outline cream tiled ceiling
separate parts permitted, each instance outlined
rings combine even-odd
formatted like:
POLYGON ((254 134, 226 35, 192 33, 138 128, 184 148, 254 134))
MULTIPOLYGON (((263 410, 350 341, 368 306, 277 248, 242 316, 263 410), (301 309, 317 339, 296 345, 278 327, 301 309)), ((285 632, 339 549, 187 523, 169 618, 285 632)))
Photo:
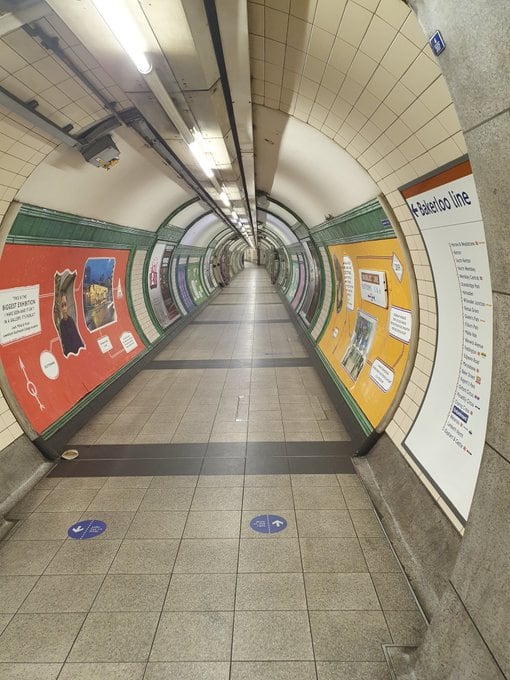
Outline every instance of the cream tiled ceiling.
POLYGON ((414 14, 403 0, 251 0, 248 4, 253 102, 294 116, 322 132, 348 151, 377 181, 382 191, 393 192, 399 184, 431 169, 436 162, 450 160, 466 152, 459 123, 440 70, 414 14))

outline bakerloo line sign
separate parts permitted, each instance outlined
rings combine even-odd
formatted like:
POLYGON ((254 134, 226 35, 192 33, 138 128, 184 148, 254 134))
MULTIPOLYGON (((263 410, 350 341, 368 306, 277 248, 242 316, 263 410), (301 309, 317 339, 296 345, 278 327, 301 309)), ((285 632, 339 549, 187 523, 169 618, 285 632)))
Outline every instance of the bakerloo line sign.
POLYGON ((468 160, 462 160, 453 165, 400 190, 412 212, 428 253, 436 291, 438 335, 434 363, 428 387, 420 410, 403 443, 461 523, 467 519, 483 453, 488 415, 492 366, 492 293, 484 228, 474 180, 468 160))

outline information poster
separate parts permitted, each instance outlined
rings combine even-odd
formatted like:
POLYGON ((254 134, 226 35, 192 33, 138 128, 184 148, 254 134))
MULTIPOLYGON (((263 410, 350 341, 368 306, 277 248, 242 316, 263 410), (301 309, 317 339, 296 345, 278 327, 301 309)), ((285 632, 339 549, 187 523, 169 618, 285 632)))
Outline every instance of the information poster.
POLYGON ((169 280, 170 273, 169 268, 171 258, 174 248, 173 244, 162 242, 157 242, 152 252, 149 265, 148 278, 148 282, 149 298, 155 315, 158 321, 163 328, 170 326, 180 315, 171 295, 169 280))
POLYGON ((407 363, 412 329, 411 295, 409 274, 403 266, 396 272, 393 266, 395 256, 401 264, 404 259, 397 237, 328 246, 334 274, 334 305, 319 347, 341 381, 374 427, 378 425, 393 401, 407 363))
POLYGON ((122 250, 7 244, 4 248, 0 264, 0 357, 11 388, 33 428, 40 433, 66 413, 84 396, 103 382, 143 350, 144 346, 131 321, 125 294, 125 283, 129 252, 122 250))
POLYGON ((187 277, 188 287, 191 293, 194 303, 197 305, 201 304, 205 300, 207 296, 200 279, 200 258, 192 257, 188 258, 187 273, 187 277))
POLYGON ((178 292, 181 300, 186 312, 193 310, 195 306, 188 287, 187 274, 188 258, 185 256, 180 256, 177 263, 176 272, 178 292))
POLYGON ((437 294, 438 312, 438 337, 434 367, 424 402, 404 444, 461 517, 466 519, 469 512, 484 447, 490 393, 492 358, 492 297, 488 258, 483 224, 474 181, 469 163, 465 161, 433 177, 406 188, 402 192, 422 234, 430 260, 437 294))

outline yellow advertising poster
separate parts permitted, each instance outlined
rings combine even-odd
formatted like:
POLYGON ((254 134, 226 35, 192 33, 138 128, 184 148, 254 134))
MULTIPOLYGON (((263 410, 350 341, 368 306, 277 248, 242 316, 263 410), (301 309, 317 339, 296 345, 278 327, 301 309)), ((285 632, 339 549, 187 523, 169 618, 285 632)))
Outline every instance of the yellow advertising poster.
POLYGON ((319 348, 372 425, 376 427, 385 414, 393 399, 401 380, 407 360, 412 329, 411 294, 409 276, 398 240, 396 238, 334 245, 328 247, 334 271, 334 303, 328 324, 319 344, 319 348))

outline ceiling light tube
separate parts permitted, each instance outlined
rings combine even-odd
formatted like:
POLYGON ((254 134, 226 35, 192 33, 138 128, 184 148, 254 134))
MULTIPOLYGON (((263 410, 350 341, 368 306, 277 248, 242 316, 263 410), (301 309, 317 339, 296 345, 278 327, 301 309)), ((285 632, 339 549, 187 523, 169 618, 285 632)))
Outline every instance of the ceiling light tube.
POLYGON ((195 140, 188 145, 195 158, 198 162, 200 166, 208 178, 212 178, 214 175, 211 164, 206 157, 204 153, 197 142, 195 140))
POLYGON ((226 190, 222 190, 220 194, 220 198, 221 200, 225 206, 226 207, 230 207, 231 205, 230 199, 229 198, 225 191, 226 190))
POLYGON ((152 66, 145 53, 146 47, 141 33, 137 26, 135 21, 121 0, 92 0, 94 5, 122 47, 131 59, 140 73, 146 75, 152 70, 152 66))
POLYGON ((238 220, 238 216, 236 212, 234 211, 236 210, 233 210, 231 215, 233 220, 237 221, 238 220))

